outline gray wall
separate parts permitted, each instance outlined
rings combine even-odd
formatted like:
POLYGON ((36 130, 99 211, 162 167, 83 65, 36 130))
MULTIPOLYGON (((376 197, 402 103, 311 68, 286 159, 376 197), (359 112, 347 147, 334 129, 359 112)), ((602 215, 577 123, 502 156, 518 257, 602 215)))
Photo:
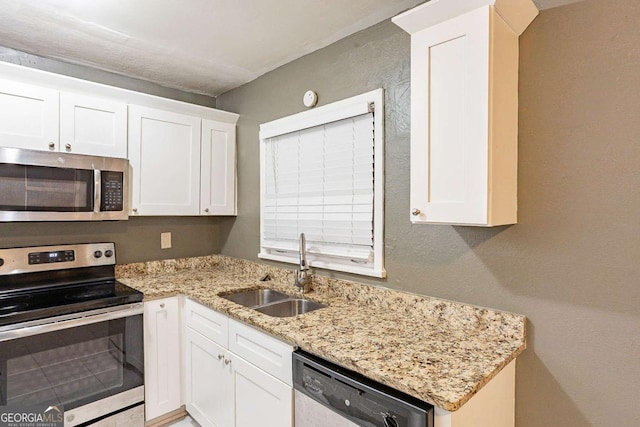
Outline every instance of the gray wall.
POLYGON ((218 98, 218 107, 241 113, 238 130, 240 211, 237 220, 221 222, 220 239, 223 254, 255 260, 259 244, 259 179, 258 124, 304 110, 300 99, 306 89, 318 91, 321 105, 383 86, 386 90, 386 163, 385 248, 388 279, 383 281, 356 279, 393 288, 521 313, 528 316, 529 347, 517 362, 517 427, 564 426, 635 426, 640 424, 640 267, 640 145, 637 140, 640 133, 640 6, 636 0, 618 0, 614 4, 590 0, 542 12, 520 40, 519 224, 495 229, 445 226, 413 225, 409 224, 409 36, 387 21, 282 67, 218 98))
MULTIPOLYGON (((33 223, 0 223, 0 247, 6 247, 51 244, 108 241, 115 241, 118 263, 207 255, 219 252, 217 218, 178 217, 158 217, 154 218, 132 218, 128 221, 110 222, 33 223), (172 249, 160 249, 160 232, 172 232, 172 249)), ((0 46, 0 60, 91 81, 182 101, 211 107, 215 107, 215 98, 183 92, 140 80, 126 77, 99 70, 40 57, 0 46)))

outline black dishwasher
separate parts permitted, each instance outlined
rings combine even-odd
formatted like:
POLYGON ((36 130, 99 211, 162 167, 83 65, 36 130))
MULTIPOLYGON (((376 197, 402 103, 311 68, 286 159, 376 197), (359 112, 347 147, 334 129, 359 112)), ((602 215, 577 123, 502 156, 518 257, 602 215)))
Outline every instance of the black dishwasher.
POLYGON ((293 355, 293 378, 296 405, 295 422, 296 427, 317 427, 324 426, 349 427, 353 426, 368 427, 434 427, 434 409, 431 405, 308 353, 298 349, 293 355))

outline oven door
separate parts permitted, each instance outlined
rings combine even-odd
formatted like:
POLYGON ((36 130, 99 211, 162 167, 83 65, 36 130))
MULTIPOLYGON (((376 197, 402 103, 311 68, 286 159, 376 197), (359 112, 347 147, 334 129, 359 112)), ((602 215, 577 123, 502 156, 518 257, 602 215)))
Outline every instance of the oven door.
POLYGON ((124 306, 29 322, 19 325, 10 325, 0 332, 0 405, 63 405, 67 425, 75 425, 107 416, 143 403, 144 394, 143 320, 141 302, 124 306))

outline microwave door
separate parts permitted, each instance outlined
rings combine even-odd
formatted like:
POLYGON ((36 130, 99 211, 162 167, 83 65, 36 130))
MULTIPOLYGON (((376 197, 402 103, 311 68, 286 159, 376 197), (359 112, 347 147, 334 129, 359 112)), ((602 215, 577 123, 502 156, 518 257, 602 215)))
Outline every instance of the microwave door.
POLYGON ((94 193, 93 184, 93 170, 73 169, 30 165, 0 164, 0 185, 3 190, 0 196, 0 209, 5 212, 93 212, 94 193))

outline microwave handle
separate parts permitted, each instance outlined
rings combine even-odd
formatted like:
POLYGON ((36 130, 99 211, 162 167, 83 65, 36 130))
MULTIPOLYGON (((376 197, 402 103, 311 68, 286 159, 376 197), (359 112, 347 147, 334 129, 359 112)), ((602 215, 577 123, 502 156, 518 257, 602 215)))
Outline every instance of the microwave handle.
POLYGON ((101 191, 102 186, 101 183, 101 177, 102 175, 101 170, 94 169, 94 202, 93 204, 95 213, 100 213, 101 209, 101 198, 102 200, 101 191))

